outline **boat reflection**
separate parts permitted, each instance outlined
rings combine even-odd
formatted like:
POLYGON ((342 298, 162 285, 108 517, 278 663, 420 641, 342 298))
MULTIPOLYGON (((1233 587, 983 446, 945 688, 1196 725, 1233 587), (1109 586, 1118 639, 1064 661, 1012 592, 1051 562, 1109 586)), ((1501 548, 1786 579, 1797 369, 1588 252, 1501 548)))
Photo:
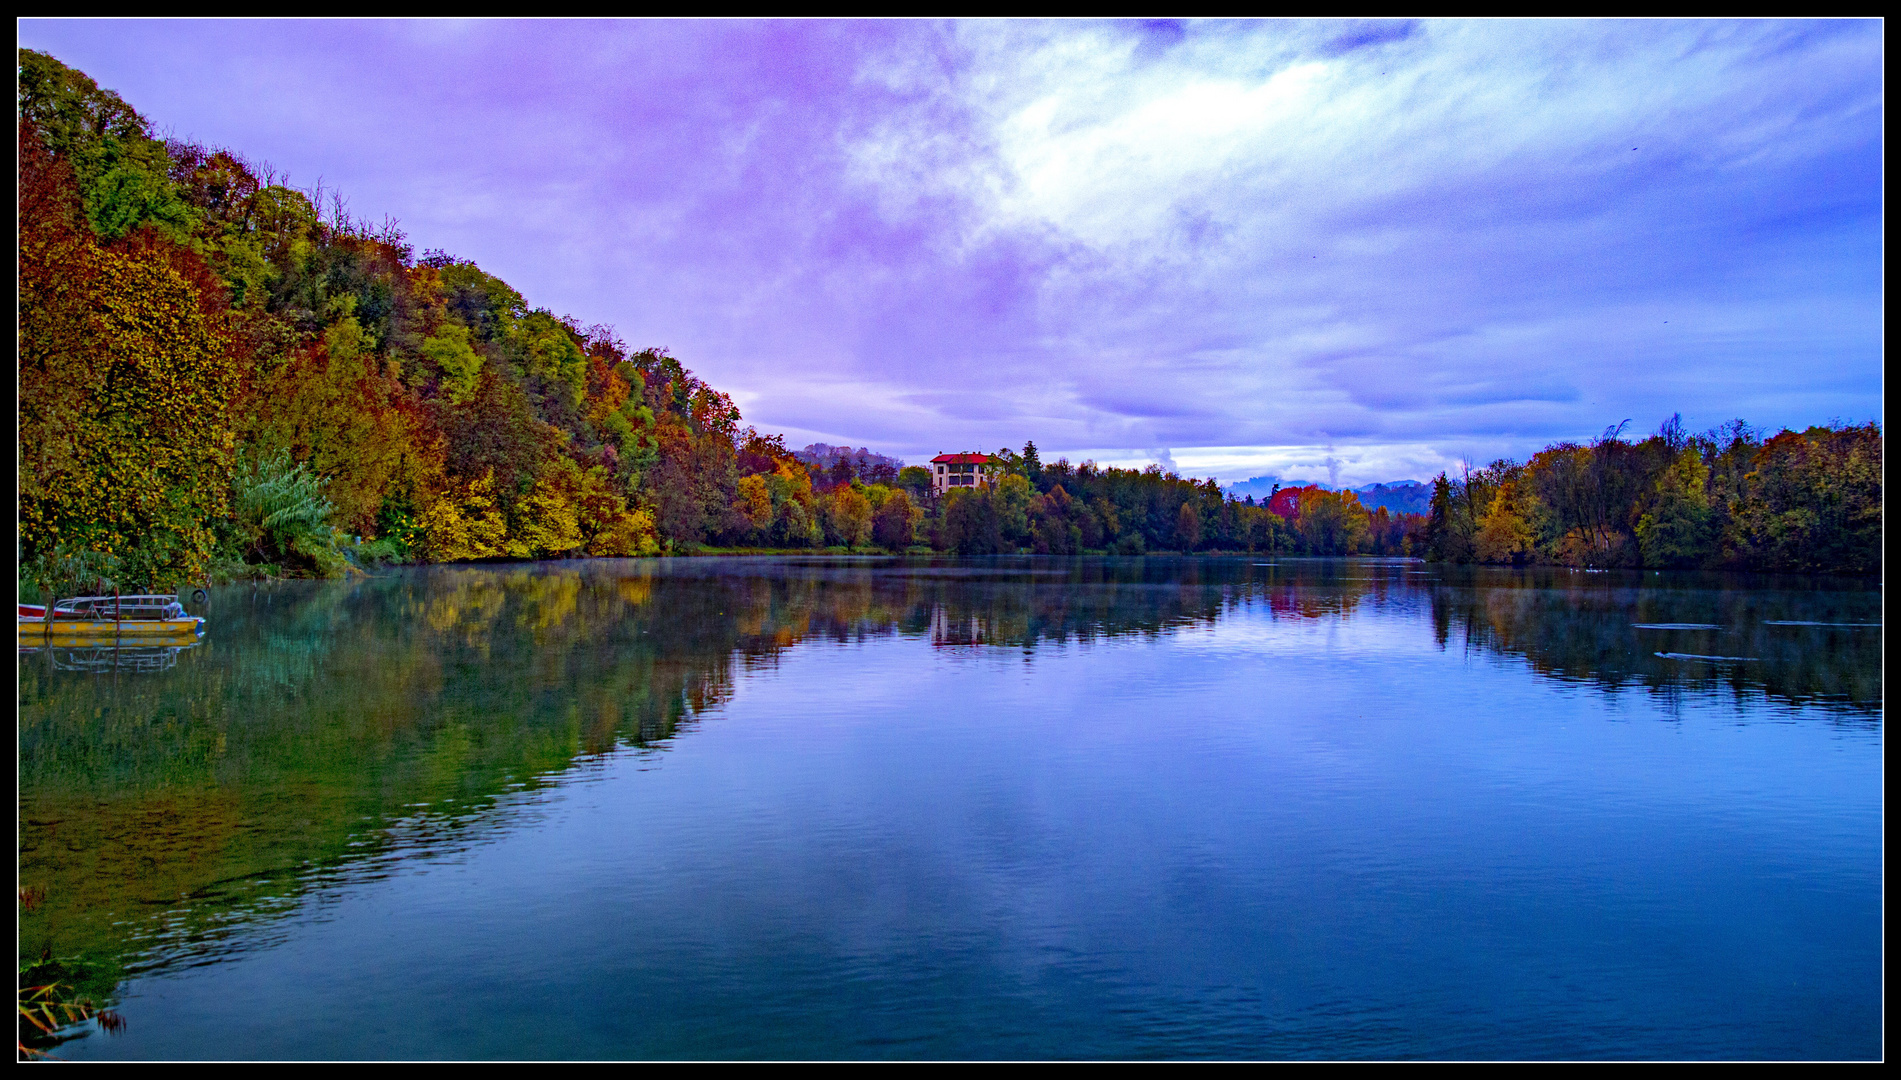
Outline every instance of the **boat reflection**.
POLYGON ((197 647, 197 641, 186 644, 172 645, 107 646, 90 645, 84 646, 21 647, 18 654, 23 658, 44 653, 55 670, 96 673, 155 673, 167 671, 176 666, 180 653, 197 647))
MULTIPOLYGON (((244 939, 237 927, 293 909, 308 889, 391 864, 401 851, 465 846, 503 816, 491 812, 608 753, 657 756, 735 694, 749 672, 774 669, 796 649, 906 639, 948 650, 1040 651, 1212 629, 1225 623, 1306 634, 1329 623, 1367 632, 1361 640, 1430 643, 1447 653, 1514 659, 1535 677, 1615 695, 1635 691, 1674 703, 1713 695, 1795 708, 1842 723, 1879 725, 1882 711, 1880 590, 1855 583, 1765 583, 1698 577, 1429 567, 1417 562, 1000 558, 976 564, 887 559, 687 559, 420 568, 347 583, 295 582, 214 591, 219 641, 178 662, 199 641, 22 643, 19 666, 19 875, 47 899, 21 914, 20 955, 85 956, 81 990, 104 1001, 127 972, 200 961, 244 939)), ((1413 678, 1406 658, 1390 677, 1413 678)))

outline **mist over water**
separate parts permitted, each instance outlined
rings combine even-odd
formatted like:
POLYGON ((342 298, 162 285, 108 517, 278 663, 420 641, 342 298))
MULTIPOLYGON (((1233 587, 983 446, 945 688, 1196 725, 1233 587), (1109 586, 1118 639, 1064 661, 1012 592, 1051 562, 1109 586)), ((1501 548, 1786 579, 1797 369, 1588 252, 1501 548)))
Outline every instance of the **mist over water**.
POLYGON ((1861 582, 1435 567, 1404 560, 1021 558, 970 561, 818 558, 611 561, 423 568, 357 581, 216 590, 203 643, 180 650, 21 652, 21 883, 45 894, 21 919, 21 958, 61 957, 128 1021, 117 1036, 81 1029, 55 1052, 69 1058, 1874 1057, 1881 1055, 1881 624, 1879 586, 1861 582))

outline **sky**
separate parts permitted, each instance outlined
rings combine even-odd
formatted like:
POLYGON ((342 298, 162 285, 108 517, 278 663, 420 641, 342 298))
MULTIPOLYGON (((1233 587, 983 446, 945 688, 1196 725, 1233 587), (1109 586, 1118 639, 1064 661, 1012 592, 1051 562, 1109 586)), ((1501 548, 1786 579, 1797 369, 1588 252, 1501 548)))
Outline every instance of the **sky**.
POLYGON ((1168 468, 1228 482, 1259 475, 1350 484, 1413 478, 1594 436, 1627 418, 1642 433, 1677 412, 1692 431, 1740 417, 1767 429, 1882 419, 1882 25, 1879 21, 1073 22, 19 21, 18 38, 119 92, 164 134, 236 150, 303 187, 339 193, 357 218, 397 221, 412 245, 472 260, 553 313, 613 327, 631 347, 664 346, 786 443, 866 446, 916 463, 939 453, 1037 443, 1043 457, 1168 468))

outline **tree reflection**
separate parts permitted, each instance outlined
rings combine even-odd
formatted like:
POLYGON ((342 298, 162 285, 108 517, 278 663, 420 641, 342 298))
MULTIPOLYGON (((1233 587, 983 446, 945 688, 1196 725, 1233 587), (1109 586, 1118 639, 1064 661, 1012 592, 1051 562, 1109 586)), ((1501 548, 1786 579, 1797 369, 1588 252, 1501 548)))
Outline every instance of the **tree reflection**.
POLYGON ((1448 568, 1439 573, 1430 593, 1436 638, 1443 647, 1457 634, 1464 645, 1522 658, 1542 675, 1589 684, 1610 692, 1641 686, 1671 701, 1685 692, 1728 691, 1740 700, 1756 699, 1822 707, 1844 717, 1878 719, 1881 712, 1880 595, 1858 582, 1748 580, 1729 575, 1629 573, 1593 574, 1548 568, 1513 571, 1448 568))
POLYGON ((84 958, 80 990, 103 1000, 127 970, 217 953, 246 921, 274 917, 313 885, 409 845, 468 842, 497 803, 612 750, 654 753, 732 696, 737 678, 808 642, 848 643, 895 635, 947 648, 1039 649, 1218 623, 1244 604, 1274 620, 1424 619, 1439 643, 1523 658, 1541 676, 1590 684, 1612 694, 1633 686, 1664 696, 1716 690, 1880 718, 1880 628, 1836 624, 1879 623, 1879 593, 1861 587, 1739 588, 1724 579, 1428 567, 1400 560, 999 559, 958 563, 887 560, 643 560, 425 568, 351 584, 301 583, 221 590, 211 599, 211 630, 200 646, 160 657, 88 655, 71 664, 22 653, 20 664, 20 875, 41 899, 20 916, 23 963, 46 953, 84 958), (1678 660, 1661 655, 1752 657, 1747 661, 1678 660))

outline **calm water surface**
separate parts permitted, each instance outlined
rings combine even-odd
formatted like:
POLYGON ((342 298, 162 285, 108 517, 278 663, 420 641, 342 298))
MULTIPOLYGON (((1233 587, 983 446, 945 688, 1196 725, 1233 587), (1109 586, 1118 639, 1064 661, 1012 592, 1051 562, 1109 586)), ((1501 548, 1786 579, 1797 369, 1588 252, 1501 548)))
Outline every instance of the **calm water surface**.
POLYGON ((203 643, 185 651, 21 653, 20 879, 40 899, 20 916, 22 964, 47 955, 127 1020, 116 1036, 83 1027, 55 1051, 66 1058, 1663 1057, 1869 1058, 1881 1055, 1881 608, 1879 591, 1856 583, 1432 568, 1411 561, 1022 559, 959 563, 864 559, 625 561, 414 569, 364 581, 216 590, 203 643))

